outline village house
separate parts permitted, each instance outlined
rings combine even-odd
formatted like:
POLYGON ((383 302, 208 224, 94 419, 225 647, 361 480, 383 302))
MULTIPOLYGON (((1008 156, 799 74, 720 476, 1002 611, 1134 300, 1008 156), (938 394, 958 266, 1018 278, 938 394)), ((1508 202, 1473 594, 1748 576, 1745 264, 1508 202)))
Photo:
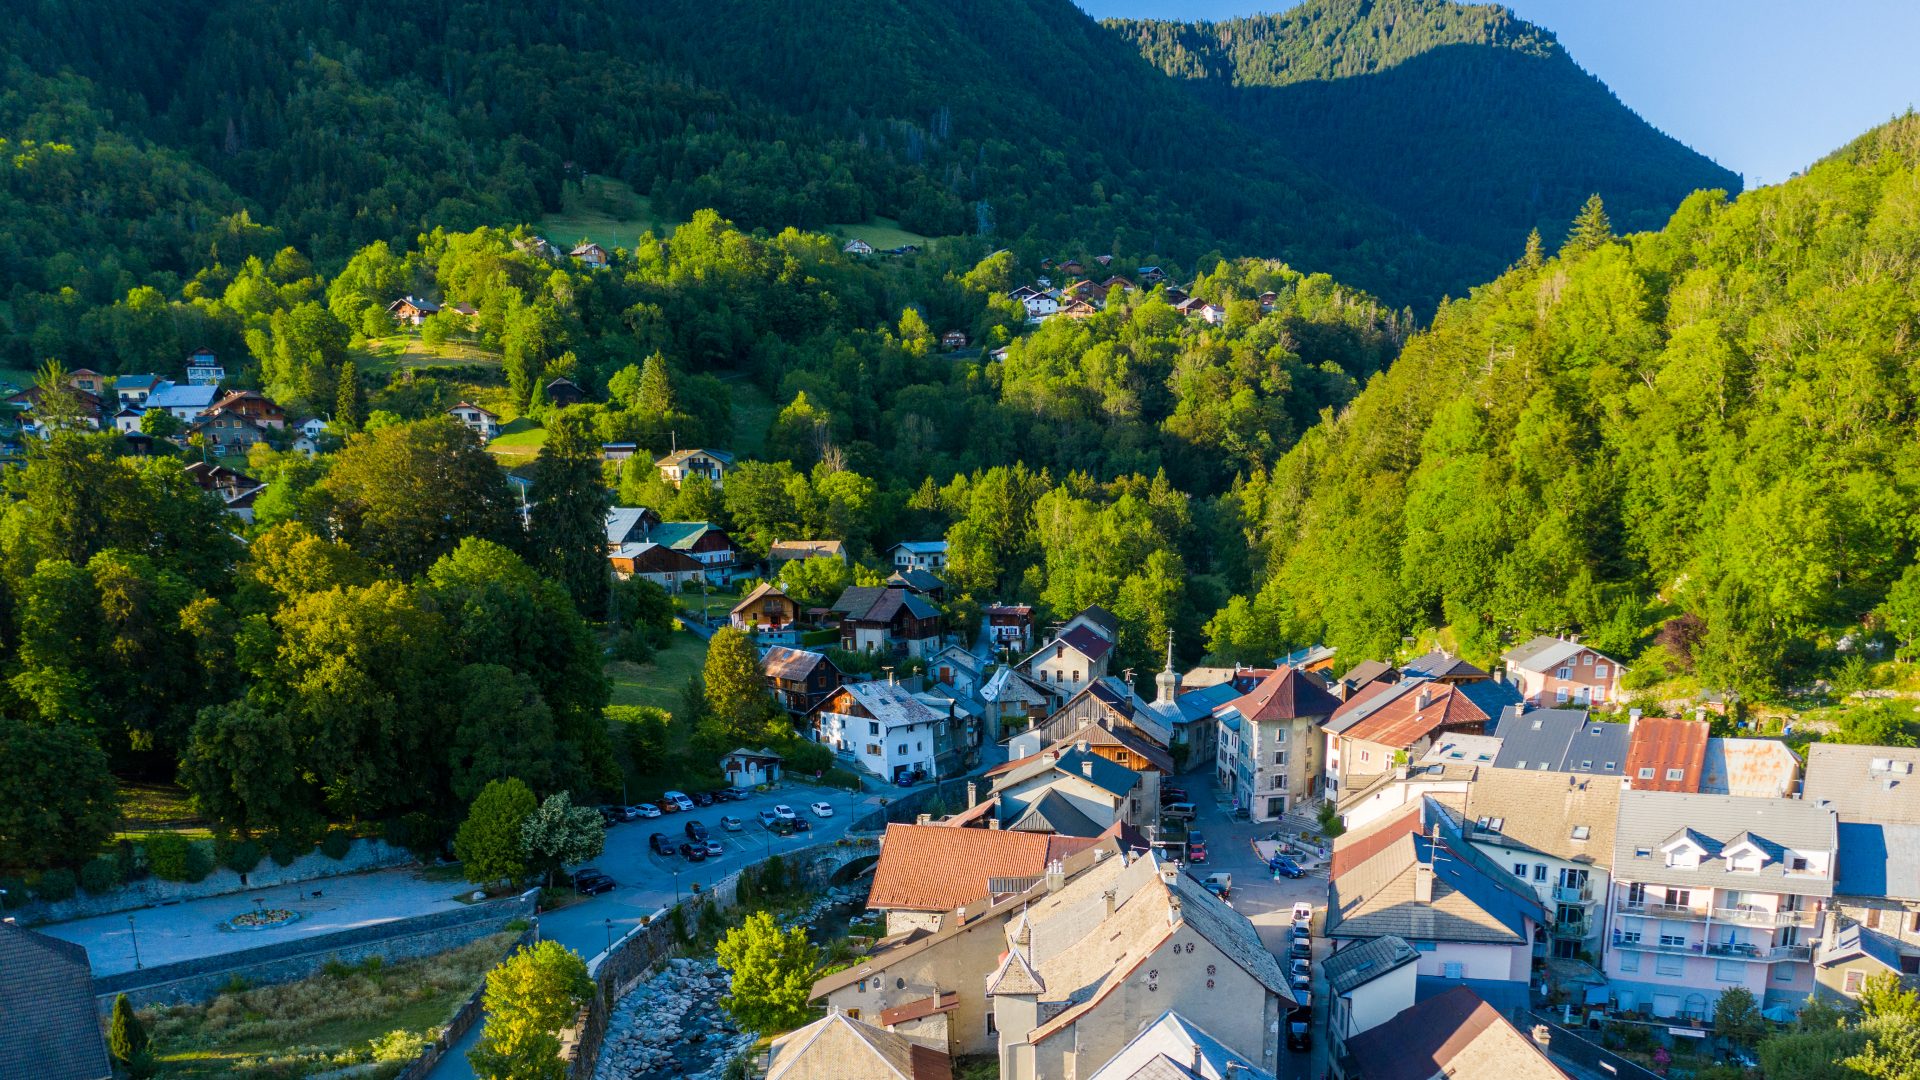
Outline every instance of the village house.
POLYGON ((1396 683, 1377 682, 1347 699, 1325 724, 1327 747, 1323 760, 1327 776, 1323 789, 1329 797, 1341 799, 1348 790, 1365 787, 1376 777, 1425 754, 1435 741, 1449 734, 1482 734, 1503 709, 1518 700, 1518 695, 1503 681, 1488 679, 1466 682, 1445 682, 1430 678, 1408 677, 1396 683))
POLYGON ((260 392, 249 390, 239 390, 229 392, 217 400, 210 410, 245 417, 261 427, 283 431, 287 425, 287 416, 284 408, 260 392))
POLYGON ((1466 793, 1463 830, 1469 842, 1533 889, 1547 916, 1547 956, 1564 959, 1601 955, 1604 913, 1621 787, 1617 779, 1497 768, 1482 769, 1466 793))
MULTIPOLYGON (((1429 795, 1448 807, 1464 808, 1466 794, 1482 770, 1491 766, 1491 760, 1476 762, 1452 762, 1434 760, 1443 747, 1457 746, 1462 738, 1478 739, 1483 737, 1448 735, 1417 762, 1399 766, 1378 776, 1365 786, 1346 791, 1335 804, 1336 815, 1348 831, 1370 829, 1376 822, 1420 809, 1429 795)), ((1336 863, 1340 855, 1336 848, 1336 863)))
POLYGON ((1031 730, 1009 741, 1010 753, 1018 757, 1034 752, 1044 746, 1064 739, 1088 725, 1129 732, 1162 749, 1168 748, 1171 734, 1163 715, 1142 699, 1119 677, 1106 677, 1090 684, 1031 730))
POLYGON ((1545 924, 1544 910, 1534 891, 1467 842, 1447 808, 1429 796, 1416 812, 1389 816, 1365 832, 1344 834, 1336 840, 1325 932, 1338 949, 1386 934, 1402 937, 1420 952, 1416 975, 1424 995, 1452 986, 1471 986, 1484 997, 1504 1007, 1526 1005, 1536 927, 1545 924))
POLYGON ((947 561, 947 543, 943 540, 930 541, 908 541, 895 544, 889 551, 890 561, 895 570, 902 571, 917 569, 937 573, 945 568, 947 561))
POLYGON ((127 374, 116 377, 114 384, 114 393, 119 405, 124 408, 143 409, 150 393, 163 381, 159 376, 151 374, 127 374))
POLYGON ((774 540, 770 545, 768 561, 775 574, 784 563, 814 558, 832 558, 846 564, 849 560, 844 542, 837 540, 774 540))
POLYGON ((783 634, 792 630, 800 618, 800 606, 771 583, 762 582, 729 611, 729 622, 733 628, 762 636, 783 634))
POLYGON ((1033 286, 1022 286, 1008 293, 1009 298, 1021 303, 1027 312, 1027 320, 1032 323, 1037 323, 1055 314, 1059 308, 1059 294, 1033 286))
POLYGON ((84 392, 97 398, 104 397, 106 385, 106 377, 93 369, 83 367, 68 372, 65 381, 70 388, 84 392))
POLYGON ((268 432, 265 426, 246 416, 216 407, 203 414, 187 426, 186 433, 189 438, 196 435, 203 439, 207 448, 216 455, 243 455, 255 444, 268 441, 268 432))
POLYGON ((1095 626, 1083 623, 1071 626, 1024 658, 1017 666, 1023 674, 1050 694, 1056 703, 1064 704, 1094 682, 1107 677, 1109 660, 1114 646, 1114 636, 1101 633, 1095 626))
POLYGON ((148 394, 144 405, 147 410, 164 410, 188 425, 212 408, 218 392, 218 386, 212 383, 205 383, 184 385, 163 381, 148 394))
POLYGON ((1920 974, 1920 776, 1915 775, 1920 753, 1912 748, 1818 742, 1808 745, 1803 801, 1835 812, 1837 823, 1838 865, 1827 935, 1815 966, 1820 995, 1830 998, 1856 998, 1867 976, 1890 971, 1911 982, 1920 974))
POLYGON ((1624 670, 1618 662, 1576 641, 1543 634, 1508 651, 1502 657, 1509 675, 1529 703, 1537 705, 1555 705, 1568 703, 1602 705, 1619 700, 1619 686, 1624 670))
POLYGON ((1045 719, 1051 707, 1051 697, 1011 666, 1002 665, 990 674, 977 693, 985 706, 983 716, 993 741, 998 742, 1025 731, 1045 719))
POLYGON ((814 711, 814 739, 856 765, 892 784, 906 779, 936 779, 946 773, 939 765, 943 757, 956 764, 958 757, 954 744, 957 733, 950 717, 936 712, 914 697, 908 689, 889 679, 885 682, 848 683, 834 690, 814 711))
POLYGON ((968 338, 965 332, 955 329, 944 333, 940 339, 941 347, 945 350, 950 351, 967 348, 968 338))
POLYGON ((1158 822, 1158 802, 1148 797, 1143 775, 1093 752, 1088 740, 1080 740, 1066 749, 1048 751, 1011 763, 993 779, 991 794, 998 802, 998 816, 1005 829, 1083 837, 1096 836, 1121 823, 1140 827, 1158 822))
POLYGON ((433 301, 408 295, 394 301, 388 305, 387 311, 397 324, 418 327, 428 318, 440 312, 441 306, 433 301))
POLYGON ((601 443, 600 459, 604 462, 619 464, 623 463, 635 455, 639 448, 637 443, 632 441, 616 441, 601 443))
POLYGON ((733 466, 733 455, 724 451, 694 448, 678 450, 658 460, 656 464, 663 478, 677 488, 689 477, 703 478, 716 488, 724 487, 724 473, 733 466))
POLYGON ((781 775, 784 758, 776 752, 767 748, 757 750, 739 748, 720 758, 720 768, 729 786, 736 788, 749 788, 778 781, 781 775))
POLYGON ((1263 674, 1253 688, 1215 711, 1216 724, 1233 733, 1233 757, 1219 762, 1218 771, 1236 808, 1248 811, 1252 821, 1269 821, 1283 816, 1291 806, 1317 797, 1322 777, 1319 758, 1323 742, 1321 727, 1342 704, 1323 689, 1318 681, 1291 666, 1263 674))
POLYGON ((123 407, 113 418, 114 429, 122 435, 132 435, 140 432, 144 418, 144 411, 131 407, 123 407))
POLYGON ((226 379, 224 368, 219 364, 213 350, 202 347, 189 354, 186 360, 185 371, 188 386, 214 386, 226 379))
POLYGON ((725 531, 707 522, 661 522, 646 535, 649 541, 690 556, 701 564, 707 581, 723 587, 731 584, 740 570, 741 550, 725 531))
POLYGON ((466 401, 461 401, 448 410, 448 414, 477 434, 483 443, 489 442, 498 435, 502 426, 498 415, 490 410, 466 401))
POLYGON ((889 587, 904 589, 919 595, 936 604, 944 602, 946 598, 946 583, 940 578, 929 571, 916 568, 902 570, 896 570, 890 575, 885 584, 889 587))
POLYGON ((684 588, 706 582, 706 565, 689 554, 652 542, 627 542, 609 552, 609 562, 614 576, 621 580, 638 577, 666 589, 671 593, 678 593, 684 588))
POLYGON ((1328 957, 1320 966, 1327 990, 1327 1010, 1328 1060, 1337 1064, 1350 1055, 1349 1042, 1356 1036, 1380 1026, 1412 1006, 1416 999, 1416 974, 1419 952, 1404 939, 1389 934, 1351 944, 1328 957))
POLYGON ((847 241, 841 249, 844 254, 859 256, 864 256, 873 254, 875 250, 871 244, 861 238, 854 238, 847 241))
POLYGON ((1593 719, 1584 709, 1529 709, 1518 703, 1503 711, 1495 729, 1501 742, 1493 765, 1503 769, 1574 773, 1620 777, 1625 775, 1629 764, 1630 726, 1593 719))
POLYGON ((1284 973, 1250 922, 1173 865, 1147 855, 1131 859, 1123 855, 1102 861, 1007 922, 1006 955, 988 979, 1003 1080, 1046 1080, 1077 1075, 1113 1058, 1149 1023, 1169 1010, 1208 1018, 1210 1035, 1222 1046, 1271 1074, 1278 1069, 1282 1020, 1296 1003, 1284 973))
POLYGON ((1707 723, 1674 718, 1637 716, 1632 719, 1625 774, 1631 789, 1648 791, 1699 792, 1710 732, 1707 723))
POLYGON ((1348 1046, 1351 1054, 1332 1063, 1335 1080, 1434 1080, 1441 1077, 1510 1080, 1567 1080, 1569 1074, 1557 1065, 1494 1005, 1464 986, 1418 1002, 1348 1046))
POLYGON ((11 918, 0 923, 0 1001, 6 1002, 7 1020, 0 1024, 0 1076, 57 1080, 106 1080, 116 1074, 105 1043, 100 1006, 95 997, 91 970, 86 947, 17 926, 11 918))
POLYGON ((1274 1075, 1225 1045, 1194 1022, 1169 1009, 1145 1028, 1087 1080, 1276 1080, 1274 1075))
POLYGON ((948 1054, 841 1012, 830 1012, 827 1016, 772 1040, 767 1051, 765 1080, 951 1080, 954 1071, 948 1054))
POLYGON ((208 462, 191 462, 184 467, 185 474, 200 488, 220 499, 230 513, 249 525, 254 519, 254 502, 267 485, 261 481, 228 467, 208 462))
POLYGON ((794 718, 808 716, 831 694, 846 682, 845 674, 822 653, 775 645, 767 651, 763 659, 764 678, 773 699, 794 718))
POLYGON ((1029 646, 1034 629, 1033 608, 1029 605, 989 604, 982 609, 985 636, 991 649, 1024 652, 1029 646))
POLYGON ((1157 824, 1161 785, 1177 770, 1172 754, 1131 727, 1117 724, 1109 716, 1106 723, 1090 722, 1045 746, 1035 747, 1028 737, 1021 737, 1009 744, 1010 752, 1019 755, 985 773, 988 780, 994 782, 996 795, 1000 793, 999 780, 1017 772, 1030 771, 1036 763, 1053 760, 1076 751, 1090 753, 1138 774, 1139 779, 1129 795, 1126 822, 1139 828, 1157 824))
POLYGON ((1837 838, 1835 810, 1812 802, 1635 790, 1622 793, 1613 855, 1609 934, 1604 967, 1618 1011, 1697 1019, 1707 1017, 1722 991, 1736 986, 1748 989, 1762 1006, 1797 1008, 1814 989, 1812 953, 1834 885, 1837 838))
MULTIPOLYGON (((71 389, 67 392, 72 401, 73 419, 86 428, 98 430, 102 425, 105 405, 102 399, 84 390, 71 389)), ((34 385, 5 398, 7 404, 30 419, 32 428, 44 436, 48 434, 43 423, 41 405, 45 392, 40 386, 34 385)))
POLYGON ((660 516, 650 509, 642 507, 623 507, 615 506, 608 509, 606 521, 606 543, 609 551, 616 551, 624 545, 645 540, 653 529, 661 524, 660 516))
POLYGON ((602 269, 610 264, 610 256, 608 251, 596 243, 588 242, 577 246, 569 252, 569 256, 589 269, 602 269))
POLYGON ((904 589, 863 586, 852 586, 845 589, 830 610, 840 616, 841 647, 851 652, 875 652, 918 657, 928 656, 939 648, 943 621, 939 610, 922 598, 904 589))
POLYGON ((555 407, 564 407, 584 403, 587 399, 587 395, 581 387, 569 378, 559 377, 548 382, 543 389, 548 402, 555 407))
POLYGON ((1094 841, 938 825, 888 826, 868 905, 909 928, 890 934, 848 969, 820 978, 812 988, 811 999, 849 1017, 879 1019, 896 1009, 918 1011, 933 1002, 939 1019, 914 1023, 914 1037, 949 1046, 956 1055, 995 1054, 999 1045, 986 983, 1007 948, 1007 921, 1102 862, 1120 859, 1120 844, 1112 836, 1094 841), (1033 870, 1032 853, 1051 853, 1055 856, 1033 870), (902 840, 890 863, 887 852, 902 840))

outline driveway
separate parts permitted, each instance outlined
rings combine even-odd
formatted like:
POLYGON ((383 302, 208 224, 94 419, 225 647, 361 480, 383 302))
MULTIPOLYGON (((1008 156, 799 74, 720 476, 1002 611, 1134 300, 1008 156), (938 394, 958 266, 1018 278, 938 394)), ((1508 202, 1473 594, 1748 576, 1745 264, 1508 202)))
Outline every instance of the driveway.
POLYGON ((472 889, 458 881, 428 881, 418 869, 404 868, 327 878, 36 927, 41 932, 86 946, 94 975, 103 976, 136 969, 135 944, 141 966, 155 966, 372 925, 459 907, 459 897, 472 889), (220 924, 257 906, 295 910, 302 918, 284 926, 254 931, 223 930, 220 924))
POLYGON ((1253 848, 1253 841, 1268 838, 1279 826, 1278 822, 1258 823, 1232 820, 1223 793, 1216 789, 1210 760, 1179 778, 1178 784, 1191 794, 1198 813, 1192 827, 1206 838, 1209 860, 1190 869, 1198 877, 1222 871, 1232 873, 1231 905, 1253 923, 1264 944, 1286 970, 1290 965, 1286 956, 1291 938, 1291 908, 1297 900, 1314 905, 1312 1047, 1306 1054, 1286 1051, 1283 1030, 1281 1075, 1317 1078, 1328 1074, 1325 1031, 1324 983, 1321 977, 1321 961, 1331 953, 1329 941, 1322 936, 1329 885, 1326 865, 1311 867, 1306 878, 1276 880, 1253 848))

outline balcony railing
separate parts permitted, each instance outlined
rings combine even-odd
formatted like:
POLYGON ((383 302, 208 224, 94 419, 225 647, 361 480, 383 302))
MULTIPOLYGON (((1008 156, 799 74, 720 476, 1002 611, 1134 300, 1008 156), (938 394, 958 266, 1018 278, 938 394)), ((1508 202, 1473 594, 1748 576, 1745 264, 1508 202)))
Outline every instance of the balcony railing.
POLYGON ((1568 940, 1585 940, 1592 932, 1594 925, 1583 920, 1561 920, 1551 924, 1548 931, 1553 937, 1568 940))
POLYGON ((1553 899, 1558 902, 1572 904, 1584 904, 1591 903, 1595 898, 1593 891, 1590 886, 1574 887, 1559 885, 1553 888, 1552 893, 1553 899))
POLYGON ((1816 921, 1818 912, 1805 910, 1793 911, 1773 911, 1761 908, 1743 907, 1739 908, 1715 908, 1712 912, 1712 919, 1717 922, 1764 927, 1812 927, 1816 921))
POLYGON ((1623 900, 1616 902, 1615 910, 1621 914, 1665 919, 1705 921, 1709 916, 1708 910, 1660 903, 1636 903, 1623 900))
POLYGON ((1804 961, 1811 959, 1811 945, 1764 946, 1748 943, 1708 942, 1706 948, 1706 954, 1711 956, 1763 962, 1804 961))
POLYGON ((1611 940, 1611 947, 1626 950, 1669 954, 1685 956, 1705 956, 1702 944, 1697 942, 1689 944, 1674 944, 1662 943, 1656 938, 1652 939, 1632 940, 1617 934, 1611 940))

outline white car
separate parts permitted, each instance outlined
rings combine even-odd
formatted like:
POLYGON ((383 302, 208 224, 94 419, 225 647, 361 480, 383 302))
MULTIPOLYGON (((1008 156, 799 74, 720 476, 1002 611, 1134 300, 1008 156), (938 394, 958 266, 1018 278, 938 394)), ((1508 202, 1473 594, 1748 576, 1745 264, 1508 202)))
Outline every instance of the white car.
POLYGON ((663 800, 672 802, 681 811, 691 811, 695 809, 695 805, 689 797, 683 793, 676 791, 667 791, 663 793, 663 800))
POLYGON ((630 808, 641 818, 654 819, 662 816, 661 810, 655 805, 648 803, 642 803, 630 808))
POLYGON ((822 801, 811 803, 809 809, 816 817, 823 818, 831 818, 834 814, 834 809, 829 803, 822 801))
POLYGON ((772 809, 774 814, 779 818, 783 820, 791 821, 796 819, 798 815, 789 805, 783 804, 777 804, 772 809))

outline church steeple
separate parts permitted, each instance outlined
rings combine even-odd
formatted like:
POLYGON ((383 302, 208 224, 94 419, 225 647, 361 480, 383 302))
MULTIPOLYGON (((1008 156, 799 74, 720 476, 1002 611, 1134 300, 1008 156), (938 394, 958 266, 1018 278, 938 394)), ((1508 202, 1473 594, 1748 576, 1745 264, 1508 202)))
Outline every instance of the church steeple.
POLYGON ((1170 702, 1177 696, 1181 683, 1181 678, 1174 665, 1174 632, 1169 628, 1167 636, 1166 664, 1162 671, 1155 676, 1157 690, 1156 701, 1160 703, 1170 702))

